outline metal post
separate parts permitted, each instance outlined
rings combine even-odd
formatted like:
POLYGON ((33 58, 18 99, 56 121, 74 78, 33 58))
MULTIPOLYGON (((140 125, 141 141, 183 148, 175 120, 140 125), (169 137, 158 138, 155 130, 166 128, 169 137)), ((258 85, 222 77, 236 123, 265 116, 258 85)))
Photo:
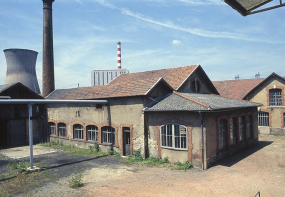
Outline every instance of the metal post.
POLYGON ((28 103, 29 119, 29 137, 30 153, 30 166, 32 170, 33 168, 33 135, 32 120, 31 121, 32 113, 32 105, 34 105, 30 103, 29 105, 28 103))

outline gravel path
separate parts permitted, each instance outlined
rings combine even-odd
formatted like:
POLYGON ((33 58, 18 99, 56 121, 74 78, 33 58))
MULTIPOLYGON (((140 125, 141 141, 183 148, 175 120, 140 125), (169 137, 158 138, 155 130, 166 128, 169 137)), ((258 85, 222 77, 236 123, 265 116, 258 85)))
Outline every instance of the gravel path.
POLYGON ((253 148, 237 154, 232 157, 221 162, 217 165, 207 170, 192 169, 187 171, 172 171, 168 169, 133 165, 128 165, 117 162, 102 162, 95 165, 93 161, 88 161, 91 167, 84 171, 83 176, 84 187, 77 189, 69 189, 68 184, 70 176, 32 191, 27 195, 32 196, 102 196, 106 197, 123 196, 145 197, 152 196, 176 196, 196 196, 194 197, 205 196, 232 196, 253 197, 259 190, 262 197, 268 196, 281 197, 285 196, 285 137, 265 136, 261 136, 259 145, 253 148))

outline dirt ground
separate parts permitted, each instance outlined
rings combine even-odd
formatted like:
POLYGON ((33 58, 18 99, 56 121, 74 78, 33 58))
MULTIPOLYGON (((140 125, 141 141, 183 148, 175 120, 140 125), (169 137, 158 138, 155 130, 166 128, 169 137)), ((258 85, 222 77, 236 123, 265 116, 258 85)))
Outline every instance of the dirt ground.
MULTIPOLYGON (((256 146, 235 155, 221 162, 207 170, 192 169, 185 171, 180 171, 163 168, 123 164, 120 162, 115 162, 109 163, 103 162, 84 171, 83 176, 84 187, 77 189, 72 189, 68 187, 68 181, 71 176, 62 178, 53 183, 49 183, 43 187, 31 191, 22 196, 102 196, 106 197, 123 196, 133 196, 138 197, 159 196, 193 196, 197 197, 202 196, 231 196, 254 197, 259 190, 262 197, 269 196, 285 196, 285 136, 259 136, 260 143, 256 146)), ((95 161, 86 161, 90 163, 95 161)))

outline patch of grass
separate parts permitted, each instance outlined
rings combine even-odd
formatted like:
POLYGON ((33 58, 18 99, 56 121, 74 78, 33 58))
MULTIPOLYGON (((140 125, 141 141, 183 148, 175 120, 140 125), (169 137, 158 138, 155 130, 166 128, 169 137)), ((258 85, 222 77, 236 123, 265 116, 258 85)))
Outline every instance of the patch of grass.
POLYGON ((38 145, 46 147, 49 147, 62 150, 65 151, 71 155, 78 156, 78 155, 81 156, 93 157, 106 155, 109 153, 104 153, 99 151, 99 147, 95 147, 90 149, 86 149, 75 147, 71 145, 64 145, 58 141, 56 140, 54 141, 43 143, 38 144, 38 145))
POLYGON ((2 197, 2 196, 6 197, 15 196, 19 194, 23 194, 27 193, 31 190, 38 188, 49 182, 53 182, 59 179, 60 175, 54 172, 54 170, 45 170, 47 171, 36 172, 25 174, 18 174, 15 178, 6 180, 2 182, 0 182, 0 196, 2 197))
POLYGON ((27 170, 28 168, 29 166, 30 168, 30 163, 28 162, 14 160, 8 164, 8 167, 12 170, 16 172, 18 174, 25 174, 29 171, 27 170))
POLYGON ((0 155, 0 159, 6 159, 7 157, 5 155, 1 154, 0 155))
POLYGON ((187 170, 193 167, 193 165, 189 162, 187 161, 183 163, 179 162, 175 162, 173 166, 172 168, 171 166, 171 169, 176 170, 187 170))
POLYGON ((142 163, 152 166, 156 166, 165 164, 169 164, 169 162, 168 157, 167 157, 163 159, 156 157, 152 157, 148 158, 144 160, 143 161, 142 163))
POLYGON ((69 181, 69 187, 75 189, 81 187, 85 186, 84 185, 82 181, 82 172, 79 172, 76 166, 75 171, 75 173, 74 174, 69 181))
POLYGON ((126 163, 135 163, 142 162, 143 160, 143 156, 141 154, 140 150, 133 150, 133 154, 131 157, 130 155, 126 157, 128 158, 123 162, 126 163))

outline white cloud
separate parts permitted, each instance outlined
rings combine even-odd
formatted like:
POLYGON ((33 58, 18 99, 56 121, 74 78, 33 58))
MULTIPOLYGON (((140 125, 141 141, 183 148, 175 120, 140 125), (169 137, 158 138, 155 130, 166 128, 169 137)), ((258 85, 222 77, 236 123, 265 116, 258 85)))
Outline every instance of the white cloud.
POLYGON ((172 41, 173 46, 174 45, 178 45, 182 43, 180 40, 175 39, 175 40, 172 41))

